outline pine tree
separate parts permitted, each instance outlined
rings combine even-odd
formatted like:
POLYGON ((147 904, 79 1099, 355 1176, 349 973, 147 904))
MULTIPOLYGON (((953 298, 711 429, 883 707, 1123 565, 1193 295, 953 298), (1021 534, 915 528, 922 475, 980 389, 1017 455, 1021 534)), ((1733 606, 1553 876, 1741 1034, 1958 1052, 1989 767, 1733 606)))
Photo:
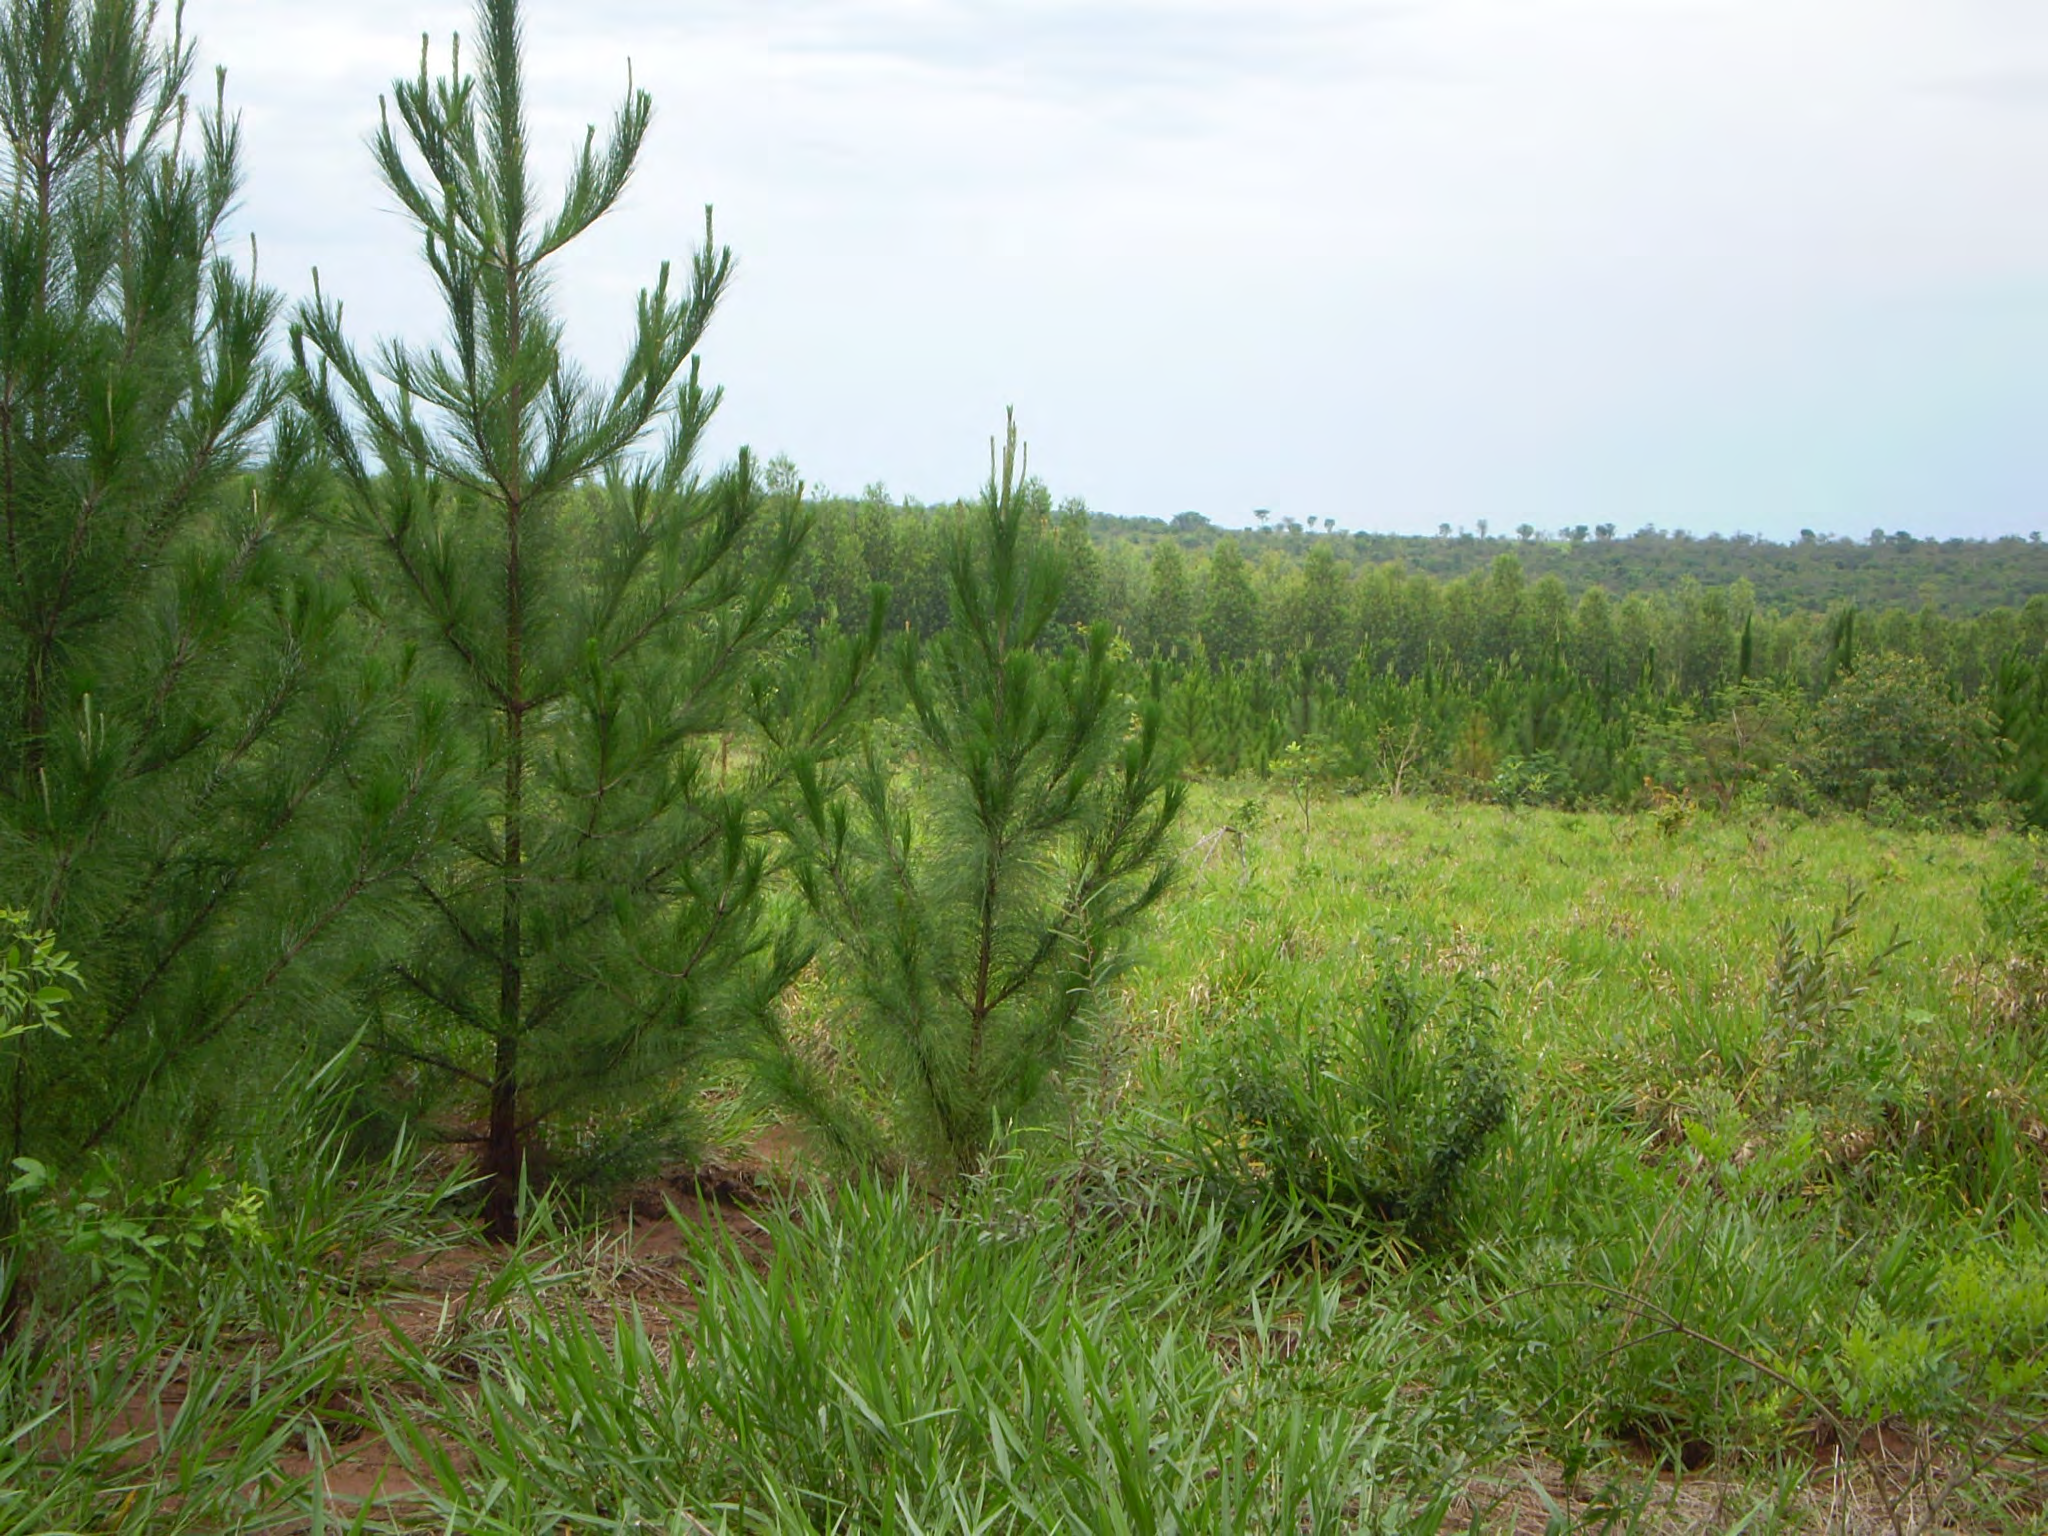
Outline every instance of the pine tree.
POLYGON ((844 502, 818 510, 816 523, 808 540, 807 575, 816 619, 834 631, 859 630, 865 625, 873 586, 852 505, 844 502))
POLYGON ((267 356, 278 300, 226 251, 223 230, 239 184, 240 133, 218 81, 211 111, 188 107, 193 46, 180 34, 156 37, 154 8, 125 1, 13 0, 0 15, 0 125, 5 135, 0 242, 0 891, 75 956, 87 984, 66 1013, 69 1040, 44 1031, 0 1044, 0 1165, 29 1150, 55 1160, 96 1145, 173 1157, 192 1153, 211 1119, 262 1100, 266 1044, 298 1051, 323 1021, 340 1022, 338 981, 383 893, 431 841, 432 732, 406 737, 394 711, 398 680, 313 561, 301 515, 319 493, 303 423, 277 419, 283 387, 267 356))
POLYGON ((1150 653, 1161 656, 1176 656, 1188 647, 1192 626, 1192 602, 1185 565, 1179 545, 1169 539, 1157 544, 1151 557, 1145 611, 1145 640, 1150 653))
POLYGON ((558 208, 542 215, 529 171, 517 0, 479 0, 475 73, 430 80, 424 47, 417 80, 399 81, 372 148, 383 179, 420 231, 453 338, 449 352, 387 344, 369 365, 345 338, 340 304, 317 295, 293 328, 301 393, 340 472, 346 525, 376 556, 381 599, 461 702, 454 723, 471 793, 452 849, 418 890, 428 921, 417 947, 393 972, 383 1045, 481 1098, 490 1231, 511 1237, 530 1150, 550 1121, 640 1103, 664 1123, 692 1066, 730 1023, 767 1007, 802 958, 763 922, 764 855, 751 805, 777 753, 715 753, 709 743, 742 722, 750 671, 787 620, 783 588, 799 555, 806 522, 791 497, 767 508, 748 459, 705 481, 694 466, 717 396, 700 385, 693 354, 730 277, 730 254, 705 240, 679 293, 667 268, 639 301, 631 349, 616 379, 600 386, 569 364, 547 286, 556 256, 612 208, 627 185, 651 118, 648 95, 630 87, 601 148, 594 128, 574 160, 558 208))
POLYGON ((1218 542, 1210 556, 1200 637, 1212 661, 1222 665, 1246 660, 1258 654, 1262 634, 1261 603, 1236 540, 1226 537, 1218 542))
POLYGON ((1583 593, 1575 610, 1571 643, 1573 663, 1583 682, 1608 696, 1616 689, 1619 664, 1612 606, 1604 589, 1594 585, 1583 593))
POLYGON ((2048 827, 2048 668, 2014 650, 2004 658, 1988 695, 1995 723, 2002 782, 2001 791, 2033 828, 2048 827))
POLYGON ((1854 672, 1858 659, 1857 607, 1852 603, 1841 607, 1830 627, 1827 653, 1823 664, 1821 692, 1831 688, 1842 678, 1854 672))
MULTIPOLYGON (((1062 598, 1056 622, 1078 635, 1084 634, 1092 624, 1107 621, 1103 560, 1090 531, 1090 513, 1085 503, 1077 499, 1062 503, 1052 518, 1062 571, 1062 598)), ((1033 487, 1049 504, 1050 498, 1041 487, 1033 487)))
POLYGON ((1321 676, 1337 675, 1349 664, 1354 644, 1349 571, 1334 558, 1327 544, 1318 543, 1304 559, 1287 607, 1293 648, 1309 659, 1312 671, 1321 676))
POLYGON ((1168 841, 1183 795, 1162 740, 1162 704, 1154 692, 1134 702, 1107 624, 1056 653, 1050 648, 1063 582, 1056 537, 1021 487, 1014 424, 980 505, 951 529, 948 556, 952 625, 927 647, 908 637, 897 659, 910 710, 908 771, 873 743, 844 794, 806 772, 802 813, 792 821, 802 891, 830 941, 825 963, 844 991, 847 1056, 859 1064, 869 1094, 886 1106, 886 1125, 863 1124, 772 1035, 762 1056, 784 1097, 851 1152, 900 1146, 937 1175, 974 1167, 998 1125, 1031 1110, 1050 1077, 1071 1060, 1104 985, 1118 971, 1128 930, 1167 888, 1173 868, 1168 841))

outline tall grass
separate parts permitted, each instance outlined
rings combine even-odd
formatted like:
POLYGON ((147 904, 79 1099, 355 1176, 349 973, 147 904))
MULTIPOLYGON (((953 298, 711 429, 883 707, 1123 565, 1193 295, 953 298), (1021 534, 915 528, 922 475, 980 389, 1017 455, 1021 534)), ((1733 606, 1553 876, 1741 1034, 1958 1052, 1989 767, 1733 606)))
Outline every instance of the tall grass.
MULTIPOLYGON (((320 1139, 216 1169, 207 1194, 112 1188, 93 1215, 74 1181, 44 1216, 40 1307, 0 1372, 0 1530, 278 1530, 320 1524, 463 1531, 1086 1532, 1561 1530, 2025 1530, 2048 1490, 2048 1226, 2041 1200, 2048 1118, 2031 975, 1985 918, 2033 855, 2018 842, 1777 821, 1676 823, 1343 801, 1203 867, 1167 908, 1088 1084, 1068 1083, 1064 1120, 1014 1132, 986 1171, 943 1200, 886 1181, 814 1186, 754 1210, 682 1218, 661 1288, 619 1288, 590 1232, 542 1206, 527 1247, 470 1261, 475 1280, 426 1334, 375 1325, 394 1247, 442 1242, 406 1153, 368 1170, 320 1139), (1391 1204, 1318 1198, 1315 1181, 1264 1180, 1255 1199, 1222 1199, 1180 1142, 1205 1059, 1328 1072, 1296 1096, 1367 1170, 1417 1073, 1322 1049, 1312 1021, 1396 972, 1427 997, 1482 996, 1497 1022, 1514 1109, 1472 1149, 1426 1235, 1391 1204), (215 1228, 125 1292, 81 1233, 248 1208, 254 1237, 215 1228), (354 1434, 389 1443, 402 1464, 384 1501, 357 1506, 323 1496, 321 1473, 354 1434)), ((1455 1084, 1466 1031, 1449 1028, 1431 1049, 1455 1084)), ((1223 802, 1197 796, 1196 832, 1223 802)))
POLYGON ((0 1355, 0 1534, 289 1530, 318 1505, 311 1474, 298 1464, 359 1431, 373 1372, 362 1351, 364 1309, 393 1261, 447 1244, 447 1223, 435 1217, 461 1183, 459 1175, 421 1178, 415 1144, 402 1138, 381 1164, 360 1164, 341 1132, 301 1132, 222 1168, 201 1168, 167 1184, 131 1186, 108 1166, 72 1184, 31 1191, 24 1230, 3 1256, 9 1283, 35 1282, 0 1355))
POLYGON ((1453 1484, 1394 1391, 1411 1372, 1418 1336, 1403 1317, 1347 1318, 1341 1280, 1286 1263, 1300 1234, 1281 1218, 1256 1231, 1231 1230, 1199 1200, 1165 1189, 1095 1208, 1030 1195, 1045 1170, 1016 1157, 950 1207, 937 1207, 902 1184, 861 1183, 769 1213, 749 1229, 685 1226, 692 1306, 659 1331, 639 1311, 599 1318, 582 1309, 531 1305, 488 1350, 476 1385, 437 1377, 431 1415, 391 1423, 444 1518, 463 1530, 727 1528, 766 1531, 969 1532, 1432 1531, 1440 1527, 1453 1484))

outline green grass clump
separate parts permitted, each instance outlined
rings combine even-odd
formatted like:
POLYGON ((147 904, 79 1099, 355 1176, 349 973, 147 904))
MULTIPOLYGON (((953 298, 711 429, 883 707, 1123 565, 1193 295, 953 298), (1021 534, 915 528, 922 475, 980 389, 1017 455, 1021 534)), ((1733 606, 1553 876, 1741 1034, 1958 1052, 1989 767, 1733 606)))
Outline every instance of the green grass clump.
POLYGON ((457 1186, 454 1178, 422 1179, 415 1166, 417 1144, 401 1143, 383 1165, 363 1166, 346 1153, 344 1136, 313 1133, 228 1169, 201 1168, 170 1182, 133 1186, 104 1165, 72 1186, 17 1180, 26 1203, 26 1227, 0 1256, 0 1285, 17 1300, 10 1331, 0 1346, 0 1536, 94 1533, 270 1532, 297 1529, 316 1507, 315 1470, 334 1442, 355 1438, 363 1428, 365 1307, 393 1258, 429 1252, 448 1240, 434 1214, 457 1186))
POLYGON ((1427 998, 1395 972, 1327 999, 1239 1010, 1205 1029, 1183 1058, 1189 1154, 1206 1181, 1230 1199, 1302 1198, 1326 1214, 1357 1220, 1397 1223, 1420 1235, 1439 1233, 1471 1168, 1480 1160, 1509 1112, 1508 1069, 1489 1006, 1475 985, 1427 998))
POLYGON ((1345 1320, 1341 1286, 1282 1263, 1300 1234, 1278 1220, 1248 1232, 1228 1228, 1203 1200, 1156 1187, 1102 1203, 1048 1194, 1043 1163, 1017 1157, 948 1206, 933 1205, 905 1184, 858 1183, 766 1215, 750 1240, 725 1227, 686 1224, 684 1261, 695 1299, 668 1335, 636 1312, 605 1318, 537 1305, 483 1354, 478 1382, 436 1377, 430 1415, 393 1423, 428 1480, 440 1518, 472 1533, 555 1528, 903 1532, 1427 1531, 1439 1528, 1454 1485, 1424 1446, 1427 1420, 1397 1400, 1417 1337, 1404 1319, 1345 1320))

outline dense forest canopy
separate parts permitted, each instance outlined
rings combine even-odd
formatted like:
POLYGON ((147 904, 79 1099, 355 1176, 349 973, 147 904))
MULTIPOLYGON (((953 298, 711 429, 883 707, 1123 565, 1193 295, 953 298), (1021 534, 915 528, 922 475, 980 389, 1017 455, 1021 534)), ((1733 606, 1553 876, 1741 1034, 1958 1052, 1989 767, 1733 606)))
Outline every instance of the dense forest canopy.
MULTIPOLYGON (((1313 541, 1329 539, 1338 558, 1358 566, 1401 561, 1413 570, 1447 579, 1484 569, 1502 550, 1514 551, 1532 581, 1555 573, 1573 593, 1595 584, 1616 592, 1672 588, 1688 577, 1710 586, 1748 580, 1761 602, 1774 606, 1823 608, 1847 600, 1874 607, 1935 607, 1947 613, 1970 613, 1997 606, 2017 606, 2048 588, 2048 548, 2039 537, 1988 540, 1918 537, 1909 532, 1876 530, 1862 540, 1808 533, 1786 544, 1744 534, 1701 536, 1647 527, 1622 535, 1612 525, 1578 526, 1545 534, 1527 525, 1509 534, 1487 529, 1420 535, 1355 532, 1288 519, 1236 535, 1260 550, 1272 543, 1299 558, 1313 541)), ((1095 514, 1091 522, 1106 543, 1125 538, 1142 545, 1170 535, 1192 548, 1203 548, 1228 532, 1186 514, 1167 525, 1155 519, 1122 519, 1095 514)))
MULTIPOLYGON (((2015 646, 2037 655, 2048 638, 2048 546, 2036 539, 1930 541, 1899 534, 1863 543, 1817 538, 1796 544, 1642 531, 1628 538, 1412 537, 1317 531, 1298 525, 1230 531, 1189 513, 1169 523, 1096 514, 1078 499, 1057 503, 1041 483, 1032 489, 1067 558, 1066 618, 1112 623, 1139 652, 1185 653, 1199 640, 1212 662, 1312 651, 1348 666, 1362 648, 1409 674, 1429 658, 1469 666, 1564 646, 1588 666, 1636 675, 1647 665, 1672 683, 1700 695, 1735 677, 1790 676, 1822 688, 1845 613, 1864 644, 1921 654, 1966 691, 1978 691, 2015 646)), ((893 622, 929 634, 945 621, 933 549, 958 507, 894 501, 878 485, 860 498, 807 499, 818 526, 800 571, 814 620, 863 613, 870 583, 889 585, 893 622)), ((785 497, 801 492, 788 461, 776 461, 766 477, 785 497)))

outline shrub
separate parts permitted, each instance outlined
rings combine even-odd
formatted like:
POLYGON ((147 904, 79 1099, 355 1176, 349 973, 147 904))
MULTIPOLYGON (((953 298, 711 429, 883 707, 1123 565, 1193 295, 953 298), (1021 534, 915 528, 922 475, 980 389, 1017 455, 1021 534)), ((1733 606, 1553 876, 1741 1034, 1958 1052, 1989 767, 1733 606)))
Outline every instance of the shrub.
POLYGON ((2044 888, 2044 872, 2038 861, 2032 859, 2012 864, 1988 878, 1980 892, 1987 934, 1993 954, 2023 956, 2034 961, 2048 961, 2048 888, 2044 888))
POLYGON ((1823 1060, 1837 1050, 1840 1029, 1882 974, 1886 962, 1906 945, 1896 934, 1868 959, 1858 962, 1849 955, 1848 944, 1858 931, 1864 892, 1852 883, 1827 926, 1807 942, 1789 918, 1779 924, 1772 969, 1765 988, 1765 1062, 1779 1071, 1783 1092, 1810 1095, 1823 1060))
POLYGON ((1569 768, 1551 751, 1537 751, 1526 756, 1511 756, 1501 763, 1492 780, 1492 797, 1505 806, 1562 806, 1572 801, 1574 788, 1569 768))
POLYGON ((1469 1172, 1479 1164, 1510 1109, 1508 1071, 1491 1007, 1476 985, 1464 984, 1433 998, 1421 997, 1406 979, 1390 974, 1362 995, 1321 1005, 1303 1004, 1285 1017, 1263 1009, 1246 1010, 1192 1049, 1188 1058, 1192 1153, 1204 1176, 1231 1198, 1293 1197, 1345 1218, 1387 1221, 1426 1231, 1448 1215, 1469 1172))
POLYGON ((133 1187, 111 1161, 99 1157, 73 1185, 59 1187, 50 1169, 36 1159, 16 1158, 7 1192, 24 1205, 23 1236, 29 1246, 74 1271, 86 1294, 105 1293, 120 1319, 140 1327, 166 1300, 166 1289, 196 1291, 207 1271, 220 1267, 222 1245, 261 1243, 264 1233, 264 1193, 248 1183, 230 1184, 218 1171, 205 1167, 158 1185, 133 1187))
POLYGON ((2032 1028, 2048 1015, 2048 887, 2044 887, 2044 872, 2037 858, 2015 862, 1987 879, 1980 892, 1986 935, 1985 957, 1997 1014, 2005 1023, 2032 1028))
POLYGON ((1839 806, 1861 812, 1882 810, 1911 815, 1953 815, 1974 810, 1996 793, 1990 722, 1982 707, 1953 699, 1942 679, 1922 661, 1911 656, 1885 655, 1870 659, 1836 685, 1816 710, 1809 742, 1809 777, 1822 795, 1839 806))
POLYGON ((48 1031, 62 1037, 66 1032, 57 1020, 63 1005, 71 999, 71 987, 82 985, 76 966, 67 953, 57 949, 54 933, 33 927, 27 913, 13 909, 0 909, 0 1044, 37 1031, 48 1031))

